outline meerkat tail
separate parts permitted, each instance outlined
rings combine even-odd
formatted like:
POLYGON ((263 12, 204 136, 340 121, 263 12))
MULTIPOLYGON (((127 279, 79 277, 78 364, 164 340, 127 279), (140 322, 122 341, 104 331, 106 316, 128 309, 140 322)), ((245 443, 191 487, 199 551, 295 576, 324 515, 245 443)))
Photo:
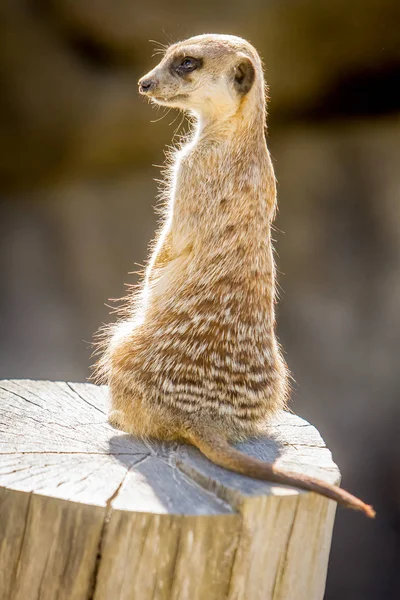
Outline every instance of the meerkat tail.
POLYGON ((213 463, 232 471, 261 480, 278 483, 314 492, 333 500, 340 504, 352 509, 363 512, 368 518, 374 518, 376 513, 372 507, 338 486, 328 484, 321 480, 280 469, 273 464, 255 458, 235 449, 221 436, 213 432, 203 433, 191 432, 187 439, 194 445, 213 463))

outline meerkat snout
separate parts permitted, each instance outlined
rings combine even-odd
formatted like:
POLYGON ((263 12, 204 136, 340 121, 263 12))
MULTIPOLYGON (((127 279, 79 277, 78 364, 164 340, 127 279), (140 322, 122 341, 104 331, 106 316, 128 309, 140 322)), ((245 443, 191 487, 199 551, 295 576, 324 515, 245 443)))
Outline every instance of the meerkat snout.
POLYGON ((138 83, 139 88, 139 92, 142 94, 146 94, 156 87, 156 80, 152 79, 141 78, 138 83))

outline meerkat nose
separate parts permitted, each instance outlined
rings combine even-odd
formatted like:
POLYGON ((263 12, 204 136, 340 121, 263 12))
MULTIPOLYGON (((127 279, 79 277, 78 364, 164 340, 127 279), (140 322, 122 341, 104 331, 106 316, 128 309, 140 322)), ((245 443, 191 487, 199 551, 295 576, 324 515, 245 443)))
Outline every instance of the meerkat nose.
POLYGON ((155 87, 156 83, 154 79, 140 79, 138 83, 139 87, 139 92, 143 94, 145 94, 151 91, 155 87))

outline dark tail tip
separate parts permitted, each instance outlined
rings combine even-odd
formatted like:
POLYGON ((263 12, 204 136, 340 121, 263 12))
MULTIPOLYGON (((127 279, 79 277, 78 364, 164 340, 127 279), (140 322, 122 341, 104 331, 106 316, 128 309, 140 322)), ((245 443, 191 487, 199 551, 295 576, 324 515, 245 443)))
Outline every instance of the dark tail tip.
POLYGON ((365 504, 363 508, 363 511, 366 516, 372 519, 374 519, 376 515, 376 512, 371 505, 367 505, 365 504))

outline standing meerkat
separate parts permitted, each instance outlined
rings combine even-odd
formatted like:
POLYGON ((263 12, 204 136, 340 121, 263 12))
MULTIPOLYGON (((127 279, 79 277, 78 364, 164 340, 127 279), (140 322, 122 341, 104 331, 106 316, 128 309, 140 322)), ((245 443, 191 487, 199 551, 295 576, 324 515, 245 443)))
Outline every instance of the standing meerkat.
POLYGON ((194 37, 169 47, 159 64, 139 81, 139 92, 159 105, 181 109, 194 116, 196 124, 189 141, 174 153, 166 183, 166 206, 163 224, 156 239, 141 288, 131 299, 125 317, 108 330, 98 368, 100 375, 109 385, 111 400, 110 422, 139 437, 188 442, 196 446, 213 462, 228 469, 260 479, 290 485, 319 493, 373 517, 374 509, 342 489, 302 475, 287 472, 236 450, 230 443, 264 433, 272 414, 286 406, 288 391, 288 372, 275 335, 275 269, 271 239, 271 226, 276 208, 275 177, 265 139, 266 105, 262 63, 254 47, 246 41, 234 36, 209 34, 194 37))

